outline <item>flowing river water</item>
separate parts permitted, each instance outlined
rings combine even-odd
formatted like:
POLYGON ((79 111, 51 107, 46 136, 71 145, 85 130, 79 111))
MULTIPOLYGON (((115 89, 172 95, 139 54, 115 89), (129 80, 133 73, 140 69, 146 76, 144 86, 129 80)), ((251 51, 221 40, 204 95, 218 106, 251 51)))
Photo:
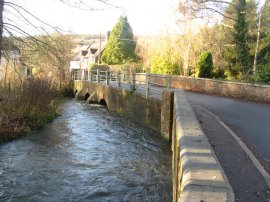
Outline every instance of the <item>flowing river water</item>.
POLYGON ((172 201, 171 164, 171 155, 169 143, 161 139, 158 133, 127 118, 108 112, 106 108, 95 105, 90 105, 82 101, 66 100, 62 107, 62 115, 42 130, 35 132, 31 135, 6 143, 0 144, 0 201, 47 201, 51 202, 70 201, 172 201))

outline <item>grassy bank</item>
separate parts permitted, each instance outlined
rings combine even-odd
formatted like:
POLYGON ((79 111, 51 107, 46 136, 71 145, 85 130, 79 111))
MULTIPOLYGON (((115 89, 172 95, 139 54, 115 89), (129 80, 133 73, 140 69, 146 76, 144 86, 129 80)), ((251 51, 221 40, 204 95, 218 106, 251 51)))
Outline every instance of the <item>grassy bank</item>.
POLYGON ((45 80, 31 78, 24 81, 20 88, 14 88, 11 90, 7 90, 2 87, 0 94, 1 101, 0 102, 0 142, 8 141, 27 134, 33 130, 41 128, 46 124, 54 120, 57 116, 57 111, 56 113, 57 106, 54 101, 57 97, 58 93, 55 87, 49 81, 45 80))

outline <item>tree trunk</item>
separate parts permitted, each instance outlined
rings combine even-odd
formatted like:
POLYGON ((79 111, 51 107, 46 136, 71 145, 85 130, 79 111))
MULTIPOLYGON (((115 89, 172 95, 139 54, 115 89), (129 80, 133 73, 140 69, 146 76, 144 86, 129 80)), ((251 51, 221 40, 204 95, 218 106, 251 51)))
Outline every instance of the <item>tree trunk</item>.
POLYGON ((62 67, 60 67, 59 72, 60 73, 59 78, 60 78, 59 85, 61 91, 62 85, 62 67))
POLYGON ((1 63, 2 49, 2 44, 3 30, 3 19, 4 5, 4 0, 0 0, 0 61, 1 63))

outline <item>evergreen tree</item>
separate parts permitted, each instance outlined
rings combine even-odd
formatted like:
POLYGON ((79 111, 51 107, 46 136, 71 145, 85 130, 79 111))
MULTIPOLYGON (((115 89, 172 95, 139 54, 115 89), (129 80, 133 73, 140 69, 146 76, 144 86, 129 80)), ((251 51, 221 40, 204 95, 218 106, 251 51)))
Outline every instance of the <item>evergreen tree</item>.
POLYGON ((262 14, 261 23, 261 35, 260 44, 258 52, 258 71, 257 78, 259 82, 268 83, 270 82, 270 26, 269 28, 270 20, 270 1, 266 1, 264 6, 264 10, 262 14))
POLYGON ((257 4, 255 0, 245 0, 247 1, 239 0, 232 0, 230 5, 226 8, 225 15, 232 18, 224 18, 222 22, 224 26, 223 27, 224 44, 225 46, 223 54, 223 59, 227 62, 227 67, 225 73, 228 79, 244 79, 248 77, 251 73, 251 58, 254 54, 256 43, 256 37, 257 27, 256 16, 257 4), (244 59, 247 62, 243 62, 244 59))
POLYGON ((136 43, 134 42, 132 29, 128 21, 126 16, 121 16, 119 20, 115 26, 114 27, 111 33, 105 50, 102 56, 102 61, 103 63, 115 65, 116 64, 123 64, 130 61, 134 61, 136 58, 135 52, 136 43))
POLYGON ((249 48, 247 43, 248 29, 248 24, 246 20, 246 0, 239 0, 237 7, 237 16, 236 21, 234 26, 235 30, 234 36, 235 40, 236 48, 236 54, 237 62, 239 63, 242 73, 242 78, 247 78, 251 67, 249 53, 249 48))
POLYGON ((203 51, 200 56, 199 59, 198 64, 199 68, 199 72, 198 76, 202 78, 211 78, 213 74, 213 61, 211 52, 205 51, 203 51))
MULTIPOLYGON (((263 63, 265 64, 267 60, 264 59, 264 57, 268 54, 270 54, 270 18, 270 0, 266 1, 264 11, 262 17, 261 34, 261 42, 259 54, 259 58, 258 59, 259 63, 263 63)), ((270 59, 268 62, 270 63, 270 59)))

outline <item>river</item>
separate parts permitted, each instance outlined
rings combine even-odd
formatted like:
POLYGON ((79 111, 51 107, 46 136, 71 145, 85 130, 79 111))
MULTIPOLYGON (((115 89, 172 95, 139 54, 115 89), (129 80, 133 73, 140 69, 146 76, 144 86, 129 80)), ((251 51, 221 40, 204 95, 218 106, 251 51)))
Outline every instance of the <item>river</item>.
POLYGON ((47 201, 52 202, 69 201, 172 201, 171 164, 171 155, 169 143, 161 139, 158 133, 129 119, 110 112, 105 108, 97 105, 91 105, 81 101, 66 100, 61 107, 62 115, 52 123, 47 125, 44 129, 34 132, 30 135, 7 143, 0 144, 0 201, 47 201))

